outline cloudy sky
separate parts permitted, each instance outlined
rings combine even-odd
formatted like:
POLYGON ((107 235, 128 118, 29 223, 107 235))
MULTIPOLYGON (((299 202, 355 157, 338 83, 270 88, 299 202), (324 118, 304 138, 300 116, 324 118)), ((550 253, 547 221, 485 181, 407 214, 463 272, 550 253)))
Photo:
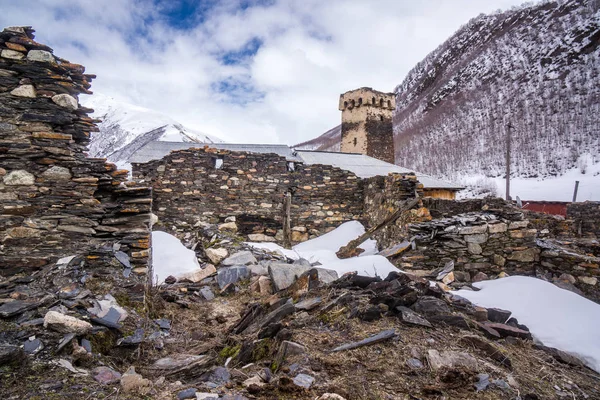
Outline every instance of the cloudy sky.
POLYGON ((369 86, 382 91, 392 91, 412 67, 466 22, 477 15, 520 5, 520 0, 188 0, 0 0, 0 26, 31 25, 36 29, 36 40, 52 46, 56 55, 87 66, 87 72, 98 75, 91 88, 94 92, 162 112, 190 127, 234 142, 296 143, 313 138, 339 123, 341 114, 337 109, 339 94, 358 87, 369 86))

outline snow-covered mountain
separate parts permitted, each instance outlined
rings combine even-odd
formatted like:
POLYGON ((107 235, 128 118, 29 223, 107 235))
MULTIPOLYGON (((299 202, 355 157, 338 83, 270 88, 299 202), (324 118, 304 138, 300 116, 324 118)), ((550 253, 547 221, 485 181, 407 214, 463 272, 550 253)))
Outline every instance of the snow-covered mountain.
MULTIPOLYGON (((547 181, 549 186, 542 198, 541 192, 532 192, 520 197, 530 199, 534 196, 547 200, 569 200, 574 180, 578 179, 590 186, 596 182, 596 189, 591 191, 590 199, 600 200, 600 63, 600 0, 561 0, 542 2, 489 15, 481 15, 471 20, 412 69, 401 84, 395 88, 397 104, 394 116, 395 147, 397 164, 449 180, 469 180, 476 176, 496 180, 504 176, 506 135, 509 128, 512 138, 511 177, 525 181, 547 181), (569 180, 564 183, 556 183, 562 178, 569 180)), ((323 150, 335 147, 330 132, 303 144, 323 150)), ((524 189, 534 186, 523 184, 524 189)))
POLYGON ((151 141, 176 141, 183 142, 216 143, 223 142, 218 138, 186 127, 169 117, 158 112, 134 105, 118 101, 113 98, 99 94, 82 97, 80 102, 86 107, 94 109, 92 116, 102 121, 99 125, 100 132, 93 133, 89 147, 89 155, 93 157, 107 157, 111 162, 122 163, 126 162, 133 152, 151 141))

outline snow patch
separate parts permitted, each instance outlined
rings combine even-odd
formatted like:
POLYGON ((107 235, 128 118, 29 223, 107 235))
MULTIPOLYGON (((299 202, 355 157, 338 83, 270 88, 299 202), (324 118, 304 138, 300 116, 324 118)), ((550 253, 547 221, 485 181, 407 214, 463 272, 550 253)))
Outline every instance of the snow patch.
POLYGON ((351 221, 343 224, 334 230, 317 238, 298 244, 291 251, 273 243, 246 243, 253 247, 280 253, 291 259, 305 258, 312 263, 320 262, 320 268, 335 270, 339 276, 349 272, 355 272, 363 276, 378 276, 384 279, 391 271, 400 271, 384 257, 377 255, 377 241, 369 239, 362 243, 359 247, 365 250, 360 256, 347 259, 338 259, 336 252, 350 241, 357 238, 365 232, 364 226, 359 221, 351 221))
POLYGON ((469 300, 477 305, 489 308, 493 307, 510 310, 515 318, 521 323, 526 325, 536 341, 546 346, 556 348, 569 353, 581 359, 584 363, 595 371, 600 372, 600 343, 599 339, 600 325, 600 305, 574 293, 560 288, 548 282, 535 278, 519 276, 514 276, 495 280, 473 283, 480 291, 461 290, 453 293, 469 300))
POLYGON ((153 280, 154 284, 162 284, 166 278, 171 275, 177 278, 184 274, 194 272, 200 270, 201 268, 197 259, 195 252, 185 247, 179 239, 165 232, 159 231, 152 231, 152 256, 153 280))

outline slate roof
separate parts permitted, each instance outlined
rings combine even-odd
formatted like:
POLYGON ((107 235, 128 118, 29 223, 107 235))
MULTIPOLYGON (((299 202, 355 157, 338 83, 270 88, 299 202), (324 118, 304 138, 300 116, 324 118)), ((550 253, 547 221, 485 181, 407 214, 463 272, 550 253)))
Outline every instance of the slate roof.
POLYGON ((300 161, 293 153, 293 149, 286 145, 270 144, 243 144, 221 143, 206 143, 184 142, 153 141, 148 143, 132 154, 128 161, 132 163, 143 163, 155 160, 159 160, 167 155, 172 151, 194 148, 201 148, 205 146, 220 149, 240 152, 263 153, 273 153, 286 158, 289 161, 300 161))
POLYGON ((360 178, 369 178, 375 176, 385 176, 389 173, 415 173, 419 181, 428 189, 446 189, 455 190, 464 189, 461 186, 420 173, 416 171, 385 162, 365 155, 359 154, 320 151, 296 150, 295 155, 301 159, 306 164, 323 164, 332 165, 339 168, 353 172, 360 178))

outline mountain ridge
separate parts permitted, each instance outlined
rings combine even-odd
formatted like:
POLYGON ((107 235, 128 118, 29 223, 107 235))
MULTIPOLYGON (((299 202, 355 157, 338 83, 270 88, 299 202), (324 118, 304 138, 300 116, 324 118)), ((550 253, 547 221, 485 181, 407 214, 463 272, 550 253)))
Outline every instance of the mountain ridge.
MULTIPOLYGON (((482 14, 470 20, 414 67, 394 90, 396 94, 396 108, 393 119, 394 123, 396 163, 443 179, 458 180, 475 175, 491 178, 502 178, 505 172, 506 127, 512 125, 511 178, 547 179, 564 176, 573 169, 596 174, 600 160, 600 91, 594 83, 600 80, 600 0, 566 0, 542 2, 488 15, 482 14)), ((320 150, 330 150, 338 145, 341 135, 334 137, 333 132, 340 130, 339 125, 317 138, 298 145, 320 150)))

